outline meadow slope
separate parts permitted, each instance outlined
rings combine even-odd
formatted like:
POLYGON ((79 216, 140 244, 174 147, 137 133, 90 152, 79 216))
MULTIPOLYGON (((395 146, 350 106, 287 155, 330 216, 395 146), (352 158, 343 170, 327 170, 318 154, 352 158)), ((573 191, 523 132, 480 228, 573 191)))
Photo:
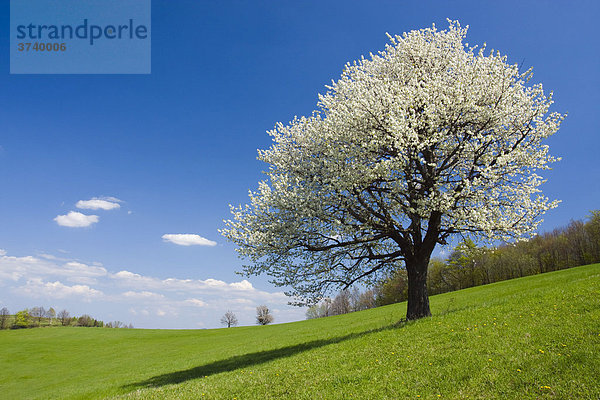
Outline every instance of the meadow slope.
POLYGON ((491 398, 522 399, 600 399, 600 263, 478 287, 431 297, 433 317, 409 323, 398 323, 407 310, 405 303, 334 317, 277 325, 208 330, 129 330, 94 328, 45 328, 0 332, 0 399, 94 398, 157 399, 260 399, 267 398, 314 399, 321 398, 400 399, 404 398, 435 399, 491 398))

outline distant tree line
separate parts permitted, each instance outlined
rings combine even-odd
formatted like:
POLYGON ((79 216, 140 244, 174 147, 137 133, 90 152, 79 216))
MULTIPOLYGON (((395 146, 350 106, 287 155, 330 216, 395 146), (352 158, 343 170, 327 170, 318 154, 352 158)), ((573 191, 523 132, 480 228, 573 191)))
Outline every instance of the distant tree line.
POLYGON ((350 289, 342 290, 334 299, 326 298, 318 304, 313 306, 308 309, 306 315, 307 319, 319 318, 324 317, 349 313, 349 312, 360 311, 378 306, 377 301, 377 289, 371 289, 361 292, 357 287, 350 289))
POLYGON ((0 311, 0 329, 13 329, 55 326, 99 327, 114 328, 133 328, 132 324, 127 325, 119 321, 110 322, 105 324, 103 321, 95 319, 89 315, 85 314, 79 317, 71 317, 67 310, 62 310, 57 313, 52 307, 47 310, 43 307, 35 307, 19 311, 13 316, 5 306, 0 311))
MULTIPOLYGON (((585 221, 578 220, 572 221, 566 226, 535 236, 532 240, 492 247, 477 246, 473 241, 467 238, 457 245, 446 259, 435 258, 430 261, 427 282, 428 294, 433 295, 485 284, 600 262, 600 210, 593 211, 585 221)), ((406 301, 408 293, 408 278, 405 269, 399 269, 382 279, 372 288, 361 293, 358 289, 344 290, 332 299, 327 298, 307 310, 307 318, 316 318, 346 313, 374 307, 406 301)))

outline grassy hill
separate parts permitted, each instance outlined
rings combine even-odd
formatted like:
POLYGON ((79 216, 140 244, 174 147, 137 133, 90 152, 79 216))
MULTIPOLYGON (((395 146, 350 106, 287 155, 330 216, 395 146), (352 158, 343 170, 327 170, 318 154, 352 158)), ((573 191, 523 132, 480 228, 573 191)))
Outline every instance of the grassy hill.
POLYGON ((47 328, 0 332, 0 399, 76 398, 195 399, 201 398, 382 399, 495 398, 516 399, 600 399, 600 263, 431 297, 433 317, 415 322, 396 324, 406 311, 405 303, 339 316, 286 324, 211 330, 129 330, 93 328, 47 328))

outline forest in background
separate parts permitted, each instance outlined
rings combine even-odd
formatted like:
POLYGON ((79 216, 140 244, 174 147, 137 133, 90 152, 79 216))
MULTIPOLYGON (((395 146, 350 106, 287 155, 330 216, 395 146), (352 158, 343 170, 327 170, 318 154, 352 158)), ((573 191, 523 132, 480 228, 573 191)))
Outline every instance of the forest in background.
MULTIPOLYGON (((600 210, 595 210, 584 220, 573 220, 566 226, 536 236, 532 239, 511 244, 506 243, 493 247, 479 246, 469 238, 464 238, 452 251, 446 259, 435 258, 430 261, 427 282, 428 295, 434 295, 511 279, 600 262, 600 210)), ((391 274, 382 278, 375 286, 362 292, 355 288, 343 290, 333 298, 326 298, 308 310, 305 316, 309 319, 341 314, 406 301, 408 294, 408 280, 406 270, 398 269, 391 274)))

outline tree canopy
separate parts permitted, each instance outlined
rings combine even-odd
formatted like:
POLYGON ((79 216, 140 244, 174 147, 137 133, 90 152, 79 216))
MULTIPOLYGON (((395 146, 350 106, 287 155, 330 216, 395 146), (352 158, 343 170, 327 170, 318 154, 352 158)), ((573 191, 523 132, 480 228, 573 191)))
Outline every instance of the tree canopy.
POLYGON ((238 320, 234 312, 230 310, 228 310, 221 318, 221 323, 229 328, 238 324, 238 320))
POLYGON ((269 309, 266 305, 261 305, 256 308, 256 316, 257 324, 262 325, 267 325, 274 321, 274 318, 269 309))
POLYGON ((268 150, 259 150, 259 159, 269 164, 267 176, 250 195, 250 204, 232 208, 233 218, 222 233, 236 244, 240 255, 250 261, 243 269, 247 275, 268 273, 274 284, 289 287, 298 304, 313 304, 328 291, 347 287, 358 281, 369 283, 377 273, 405 267, 409 277, 408 318, 419 318, 430 314, 426 286, 427 265, 435 246, 458 234, 487 239, 511 240, 528 237, 536 228, 543 213, 558 204, 540 193, 539 186, 545 181, 537 174, 555 161, 542 141, 557 131, 564 115, 549 111, 553 95, 545 95, 541 84, 529 85, 533 70, 522 71, 498 52, 468 46, 465 42, 467 29, 450 20, 448 29, 439 31, 435 26, 393 37, 383 51, 346 65, 340 79, 332 83, 325 94, 319 96, 318 108, 310 117, 297 117, 287 124, 279 123, 271 132, 273 144, 268 150))

